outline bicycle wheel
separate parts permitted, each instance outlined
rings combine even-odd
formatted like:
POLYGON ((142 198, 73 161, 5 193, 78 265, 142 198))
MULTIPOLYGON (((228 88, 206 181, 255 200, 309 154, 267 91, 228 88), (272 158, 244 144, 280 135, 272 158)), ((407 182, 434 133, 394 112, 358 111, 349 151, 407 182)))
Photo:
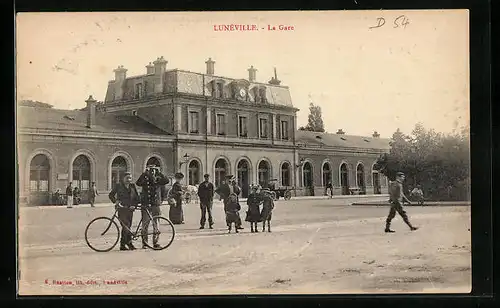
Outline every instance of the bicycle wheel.
POLYGON ((145 245, 155 250, 162 250, 170 246, 174 240, 175 234, 175 230, 174 226, 170 220, 160 216, 153 217, 153 221, 148 224, 147 231, 147 238, 152 237, 152 243, 146 241, 145 245))
POLYGON ((114 248, 118 242, 120 234, 118 224, 117 226, 116 222, 107 217, 98 217, 89 222, 85 230, 85 239, 88 246, 93 250, 99 252, 107 252, 114 248))

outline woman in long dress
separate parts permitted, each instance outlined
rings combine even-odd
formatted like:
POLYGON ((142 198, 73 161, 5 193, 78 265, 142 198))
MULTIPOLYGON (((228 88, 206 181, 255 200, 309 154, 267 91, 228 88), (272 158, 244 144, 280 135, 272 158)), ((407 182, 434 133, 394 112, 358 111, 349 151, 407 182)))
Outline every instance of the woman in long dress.
POLYGON ((260 193, 258 193, 258 187, 254 185, 251 189, 252 189, 252 191, 248 197, 247 200, 248 209, 246 217, 246 221, 250 222, 251 226, 251 233, 258 232, 257 225, 258 222, 261 222, 260 208, 260 204, 263 202, 262 197, 260 193))
POLYGON ((176 173, 174 177, 175 181, 169 193, 169 203, 170 207, 169 212, 169 218, 173 224, 184 224, 184 219, 182 205, 182 197, 183 195, 181 181, 185 176, 181 173, 176 173))

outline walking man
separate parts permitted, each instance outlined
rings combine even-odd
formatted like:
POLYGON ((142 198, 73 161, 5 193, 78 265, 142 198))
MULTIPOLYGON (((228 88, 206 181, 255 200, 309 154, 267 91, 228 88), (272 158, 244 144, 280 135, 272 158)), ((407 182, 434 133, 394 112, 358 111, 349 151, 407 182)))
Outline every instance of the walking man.
MULTIPOLYGON (((150 221, 150 218, 147 211, 151 211, 151 216, 155 217, 161 215, 160 207, 162 202, 161 187, 168 184, 168 180, 160 171, 156 166, 152 165, 153 166, 147 166, 145 170, 141 175, 136 182, 136 185, 142 187, 141 198, 141 203, 142 237, 142 249, 147 249, 146 243, 148 242, 148 229, 150 221)), ((160 246, 156 243, 157 238, 153 236, 153 247, 156 248, 160 246)))
POLYGON ((390 225, 392 220, 395 216, 397 211, 399 213, 405 223, 409 226, 411 231, 417 230, 418 228, 411 225, 407 215, 402 206, 402 203, 405 201, 412 204, 404 194, 403 189, 403 183, 405 178, 404 173, 398 172, 396 176, 396 181, 390 183, 389 191, 390 197, 390 202, 391 206, 389 214, 386 221, 385 233, 392 233, 396 232, 390 229, 390 225))
POLYGON ((208 218, 209 228, 213 230, 213 223, 214 225, 212 214, 212 209, 214 192, 214 188, 213 184, 209 182, 209 174, 204 174, 204 182, 201 183, 198 188, 198 195, 200 202, 201 216, 200 225, 200 229, 205 229, 206 215, 208 211, 208 218))
POLYGON ((118 210, 118 217, 122 226, 120 242, 120 250, 132 250, 136 249, 132 243, 132 238, 130 229, 132 224, 133 216, 133 212, 139 203, 139 196, 136 187, 132 182, 132 178, 130 173, 126 172, 121 182, 115 186, 108 196, 110 200, 114 203, 118 210))
POLYGON ((89 200, 91 207, 95 207, 94 205, 96 196, 99 195, 98 191, 96 187, 96 183, 94 182, 92 182, 92 186, 89 193, 90 193, 89 200))
POLYGON ((333 186, 331 181, 328 181, 328 184, 326 185, 325 194, 331 198, 333 198, 333 186))
POLYGON ((73 206, 73 193, 72 182, 69 182, 67 187, 66 189, 67 207, 68 208, 72 208, 73 206))

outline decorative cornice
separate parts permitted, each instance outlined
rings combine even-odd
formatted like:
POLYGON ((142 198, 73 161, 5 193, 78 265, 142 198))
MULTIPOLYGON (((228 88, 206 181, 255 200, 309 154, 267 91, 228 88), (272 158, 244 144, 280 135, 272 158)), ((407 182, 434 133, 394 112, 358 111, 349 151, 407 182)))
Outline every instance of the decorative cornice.
POLYGON ((129 140, 133 141, 162 142, 172 142, 176 139, 174 136, 156 136, 147 134, 129 133, 124 133, 118 132, 114 133, 94 132, 87 132, 67 130, 40 129, 28 128, 19 128, 17 133, 20 135, 50 136, 57 137, 70 137, 75 138, 98 139, 106 139, 129 140))

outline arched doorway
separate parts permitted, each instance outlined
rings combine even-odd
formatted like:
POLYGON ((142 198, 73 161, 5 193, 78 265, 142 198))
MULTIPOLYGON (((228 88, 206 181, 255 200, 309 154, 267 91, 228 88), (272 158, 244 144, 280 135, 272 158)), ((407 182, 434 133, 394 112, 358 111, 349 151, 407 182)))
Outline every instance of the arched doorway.
POLYGON ((200 164, 197 160, 193 160, 189 163, 188 170, 188 184, 194 186, 199 184, 200 182, 200 164))
POLYGON ((228 171, 228 164, 226 160, 221 158, 216 161, 215 168, 214 184, 216 188, 217 187, 224 181, 228 171))
POLYGON ((240 187, 242 192, 241 193, 242 198, 247 198, 249 193, 249 170, 250 170, 248 161, 245 159, 243 159, 238 162, 237 168, 237 172, 238 184, 240 187))
POLYGON ((324 162, 322 168, 322 174, 323 186, 326 187, 332 180, 332 172, 330 164, 328 162, 324 162))
POLYGON ((364 167, 361 163, 357 165, 356 171, 357 185, 359 189, 360 189, 362 194, 366 194, 365 181, 364 167))
POLYGON ((43 154, 38 154, 34 156, 30 163, 30 179, 29 177, 30 185, 30 204, 38 205, 43 204, 49 204, 50 188, 50 162, 47 156, 43 154))
POLYGON ((121 156, 117 156, 113 161, 112 163, 111 170, 111 179, 112 187, 117 184, 121 181, 124 175, 128 170, 128 166, 127 162, 125 158, 121 156))
POLYGON ((263 160, 259 163, 258 168, 258 177, 259 185, 264 188, 267 188, 269 183, 270 177, 270 167, 268 162, 263 160))
POLYGON ((87 156, 83 155, 79 155, 74 159, 72 166, 72 179, 73 189, 77 187, 80 191, 81 203, 88 203, 88 198, 90 186, 91 174, 91 165, 89 160, 87 156))
POLYGON ((309 162, 305 162, 303 166, 303 182, 305 189, 305 195, 308 196, 314 196, 313 176, 313 172, 311 163, 309 162))
POLYGON ((342 195, 348 195, 350 194, 349 187, 349 181, 347 164, 343 162, 340 168, 340 183, 342 195))
POLYGON ((281 186, 285 186, 286 187, 291 186, 290 168, 290 164, 288 162, 284 162, 281 166, 281 186))
POLYGON ((160 160, 156 157, 152 156, 154 157, 150 157, 146 163, 146 166, 149 166, 153 165, 159 168, 163 167, 161 165, 161 164, 160 160))
POLYGON ((372 171, 372 178, 373 184, 374 194, 381 194, 381 186, 380 175, 378 172, 374 171, 373 173, 372 171))

